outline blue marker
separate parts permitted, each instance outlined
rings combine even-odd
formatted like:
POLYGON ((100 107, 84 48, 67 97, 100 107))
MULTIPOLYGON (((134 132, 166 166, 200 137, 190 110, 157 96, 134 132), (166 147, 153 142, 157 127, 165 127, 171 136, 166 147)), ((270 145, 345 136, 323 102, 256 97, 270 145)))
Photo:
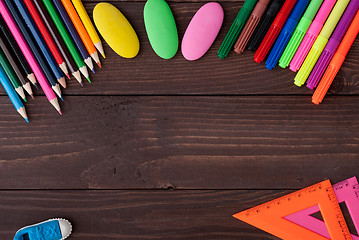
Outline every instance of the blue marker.
POLYGON ((54 58, 44 40, 37 27, 30 16, 30 14, 27 9, 23 1, 18 0, 14 0, 15 3, 26 24, 30 30, 44 56, 50 67, 58 82, 62 85, 64 84, 63 82, 65 81, 64 76, 56 63, 54 58))
POLYGON ((13 87, 10 82, 10 81, 5 73, 4 69, 0 66, 0 81, 2 85, 10 99, 16 109, 21 116, 29 123, 28 118, 26 113, 25 108, 18 95, 13 87))
POLYGON ((79 51, 81 56, 86 64, 91 70, 94 74, 95 73, 93 64, 91 58, 85 48, 82 41, 79 36, 72 23, 69 17, 60 0, 53 0, 54 5, 61 18, 72 38, 75 44, 79 51))
POLYGON ((266 62, 266 68, 270 69, 271 70, 276 66, 279 60, 294 31, 299 21, 308 5, 310 1, 311 0, 298 0, 298 1, 293 10, 287 21, 280 34, 266 62))

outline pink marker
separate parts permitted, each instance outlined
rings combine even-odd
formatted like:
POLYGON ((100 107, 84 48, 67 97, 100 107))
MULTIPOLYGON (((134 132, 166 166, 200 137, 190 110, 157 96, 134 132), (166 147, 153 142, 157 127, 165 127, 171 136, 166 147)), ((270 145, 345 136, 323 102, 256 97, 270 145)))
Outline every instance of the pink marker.
POLYGON ((0 0, 0 13, 8 26, 15 39, 24 55, 35 75, 37 79, 47 98, 50 102, 60 114, 62 114, 57 98, 50 86, 42 71, 35 58, 28 46, 24 38, 14 20, 12 16, 6 6, 3 0, 0 0))
MULTIPOLYGON (((357 232, 359 232, 359 186, 356 176, 341 182, 332 186, 336 195, 338 203, 345 202, 353 222, 357 232)), ((310 215, 320 211, 319 206, 317 205, 306 209, 287 216, 284 218, 303 227, 309 230, 317 233, 329 239, 330 239, 330 235, 324 222, 310 215)), ((359 240, 359 237, 351 234, 353 240, 359 240)))
POLYGON ((333 7, 337 0, 325 0, 307 32, 301 43, 290 64, 290 65, 289 69, 293 71, 293 72, 297 72, 300 68, 309 51, 314 43, 324 24, 333 7))

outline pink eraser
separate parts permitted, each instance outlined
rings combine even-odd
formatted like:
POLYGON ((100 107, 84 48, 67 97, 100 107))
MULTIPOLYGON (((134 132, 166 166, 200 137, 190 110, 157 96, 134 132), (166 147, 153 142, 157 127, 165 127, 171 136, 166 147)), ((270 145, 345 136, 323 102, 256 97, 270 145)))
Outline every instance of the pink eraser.
POLYGON ((222 7, 218 3, 214 2, 210 2, 202 6, 196 13, 193 17, 188 26, 182 40, 182 44, 181 48, 183 57, 188 60, 196 60, 202 57, 206 53, 213 43, 217 36, 222 25, 224 14, 222 7))

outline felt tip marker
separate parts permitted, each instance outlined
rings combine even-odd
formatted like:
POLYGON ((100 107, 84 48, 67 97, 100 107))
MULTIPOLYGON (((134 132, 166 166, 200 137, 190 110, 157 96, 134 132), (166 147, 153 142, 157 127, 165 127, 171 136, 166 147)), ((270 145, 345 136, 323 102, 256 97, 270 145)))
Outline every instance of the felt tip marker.
POLYGON ((275 43, 273 48, 269 55, 269 56, 266 62, 266 68, 270 69, 271 70, 276 66, 279 60, 279 59, 288 43, 299 21, 308 5, 310 0, 298 0, 298 1, 283 28, 278 38, 275 43))
POLYGON ((290 14, 297 2, 297 0, 286 0, 283 6, 274 20, 271 26, 265 36, 262 42, 256 52, 254 56, 254 61, 258 63, 262 62, 266 56, 280 32, 284 25, 290 14))
POLYGON ((312 101, 314 104, 318 104, 322 101, 328 90, 335 77, 343 63, 347 54, 355 39, 358 34, 359 30, 359 12, 357 12, 349 28, 340 44, 331 61, 330 62, 328 67, 323 77, 315 91, 312 97, 312 101))
POLYGON ((330 37, 342 15, 346 8, 350 0, 339 0, 334 7, 325 24, 319 35, 313 45, 302 66, 301 67, 294 80, 294 84, 298 86, 302 86, 306 81, 308 77, 319 57, 327 43, 330 37))
POLYGON ((355 15, 359 8, 359 0, 351 0, 344 13, 338 24, 317 62, 307 81, 307 88, 312 89, 316 87, 319 81, 328 65, 339 45, 355 15))

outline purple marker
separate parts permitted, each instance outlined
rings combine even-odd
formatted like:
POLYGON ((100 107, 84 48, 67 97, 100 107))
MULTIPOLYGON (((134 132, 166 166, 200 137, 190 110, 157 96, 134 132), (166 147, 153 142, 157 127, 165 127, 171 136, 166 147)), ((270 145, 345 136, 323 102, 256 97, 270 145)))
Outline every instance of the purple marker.
POLYGON ((351 0, 345 11, 334 32, 328 42, 325 48, 319 58, 307 81, 307 88, 311 89, 315 88, 319 82, 323 74, 332 58, 338 47, 349 26, 353 19, 359 8, 359 0, 351 0))

